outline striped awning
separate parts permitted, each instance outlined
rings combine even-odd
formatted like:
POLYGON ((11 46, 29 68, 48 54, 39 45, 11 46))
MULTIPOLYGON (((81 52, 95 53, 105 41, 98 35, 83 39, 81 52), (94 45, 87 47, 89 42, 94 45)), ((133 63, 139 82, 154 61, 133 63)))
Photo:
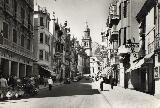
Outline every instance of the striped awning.
POLYGON ((56 73, 49 69, 42 66, 40 67, 47 71, 51 73, 50 74, 53 76, 56 76, 56 73))

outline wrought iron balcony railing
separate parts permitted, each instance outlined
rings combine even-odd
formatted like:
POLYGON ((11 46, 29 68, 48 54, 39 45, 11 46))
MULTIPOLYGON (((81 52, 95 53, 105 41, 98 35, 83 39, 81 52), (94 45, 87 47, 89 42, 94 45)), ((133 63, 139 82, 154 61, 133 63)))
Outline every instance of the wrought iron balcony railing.
POLYGON ((113 26, 111 30, 111 32, 110 41, 117 40, 118 40, 119 31, 118 31, 116 26, 113 26))
POLYGON ((109 16, 109 26, 110 28, 115 24, 116 26, 119 22, 119 15, 110 14, 112 15, 109 16))

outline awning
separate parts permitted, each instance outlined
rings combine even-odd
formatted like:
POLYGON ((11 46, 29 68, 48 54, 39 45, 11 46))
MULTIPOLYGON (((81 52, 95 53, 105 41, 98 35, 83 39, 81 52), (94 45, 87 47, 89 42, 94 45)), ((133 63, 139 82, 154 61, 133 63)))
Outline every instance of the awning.
POLYGON ((151 53, 147 55, 142 59, 139 61, 138 62, 137 64, 136 62, 135 69, 141 68, 141 66, 149 60, 154 54, 154 52, 151 53))
POLYGON ((145 63, 145 59, 144 58, 142 59, 137 62, 132 70, 134 70, 140 68, 141 68, 141 66, 145 63))
POLYGON ((147 59, 151 58, 154 54, 154 52, 153 52, 149 54, 144 57, 146 59, 147 59))
POLYGON ((133 70, 134 70, 135 67, 138 62, 135 62, 135 64, 134 62, 130 68, 126 70, 126 73, 131 72, 133 70))
POLYGON ((131 71, 142 67, 142 65, 148 61, 154 54, 154 52, 151 53, 147 55, 142 59, 134 63, 130 68, 126 70, 126 74, 127 72, 131 72, 131 71))
POLYGON ((42 66, 40 67, 47 71, 51 73, 50 74, 53 76, 56 76, 56 73, 49 69, 42 66))

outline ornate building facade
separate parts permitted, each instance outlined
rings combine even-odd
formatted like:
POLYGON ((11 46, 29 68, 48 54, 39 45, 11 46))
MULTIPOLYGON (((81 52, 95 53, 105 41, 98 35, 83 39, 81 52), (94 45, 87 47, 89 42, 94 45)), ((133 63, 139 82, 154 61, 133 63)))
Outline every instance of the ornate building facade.
POLYGON ((13 2, 10 0, 1 0, 0 3, 0 74, 3 74, 7 76, 13 75, 14 76, 20 77, 29 76, 33 74, 33 62, 36 60, 33 53, 33 41, 34 37, 33 32, 33 19, 34 5, 33 0, 13 0, 13 2))

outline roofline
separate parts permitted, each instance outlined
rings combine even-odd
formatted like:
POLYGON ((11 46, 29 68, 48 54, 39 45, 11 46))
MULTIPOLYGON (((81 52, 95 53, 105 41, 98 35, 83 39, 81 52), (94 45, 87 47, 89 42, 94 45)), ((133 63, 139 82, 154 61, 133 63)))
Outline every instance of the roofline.
POLYGON ((156 6, 156 5, 158 1, 159 0, 146 0, 146 1, 139 12, 136 16, 136 20, 140 23, 141 19, 142 21, 143 19, 154 6, 156 6))

